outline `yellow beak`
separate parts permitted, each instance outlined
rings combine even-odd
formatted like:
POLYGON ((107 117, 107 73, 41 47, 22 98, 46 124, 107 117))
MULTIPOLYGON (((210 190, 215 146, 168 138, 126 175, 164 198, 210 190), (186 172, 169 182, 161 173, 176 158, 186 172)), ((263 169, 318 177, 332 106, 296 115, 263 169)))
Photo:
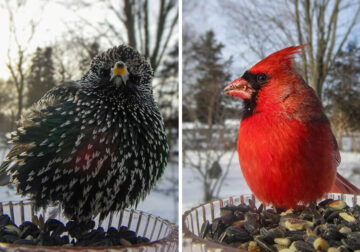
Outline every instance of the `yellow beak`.
POLYGON ((126 67, 118 68, 120 67, 115 66, 113 70, 115 75, 123 76, 123 75, 127 74, 127 70, 126 67))

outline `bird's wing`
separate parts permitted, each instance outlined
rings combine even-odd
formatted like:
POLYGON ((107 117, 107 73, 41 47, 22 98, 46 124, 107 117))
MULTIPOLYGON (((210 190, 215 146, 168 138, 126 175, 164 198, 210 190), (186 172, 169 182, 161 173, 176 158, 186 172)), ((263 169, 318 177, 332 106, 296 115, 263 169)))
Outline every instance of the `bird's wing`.
MULTIPOLYGON (((23 115, 20 122, 20 128, 10 134, 10 141, 17 140, 19 132, 22 132, 26 127, 30 127, 34 126, 36 122, 34 121, 35 117, 39 119, 44 117, 43 110, 51 106, 56 106, 60 104, 66 100, 72 98, 76 93, 80 86, 79 82, 66 82, 50 90, 36 103, 26 112, 23 115)), ((1 164, 0 169, 0 185, 5 185, 10 182, 10 178, 7 173, 11 165, 11 160, 19 155, 28 149, 31 141, 19 141, 21 142, 16 142, 12 148, 7 155, 6 160, 1 164)))
POLYGON ((65 82, 58 86, 53 88, 46 93, 44 95, 41 99, 37 102, 22 116, 20 124, 23 128, 24 127, 30 126, 34 124, 32 118, 43 117, 42 111, 50 106, 56 106, 65 101, 73 97, 74 97, 80 86, 79 82, 65 82))

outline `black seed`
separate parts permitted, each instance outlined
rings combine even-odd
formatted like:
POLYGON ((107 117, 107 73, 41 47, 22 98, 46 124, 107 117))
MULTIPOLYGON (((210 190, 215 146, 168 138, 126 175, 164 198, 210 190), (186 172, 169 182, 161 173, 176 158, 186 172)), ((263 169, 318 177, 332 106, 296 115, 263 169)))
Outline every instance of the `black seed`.
POLYGON ((13 242, 13 244, 29 245, 36 245, 35 241, 32 240, 20 239, 13 242))
POLYGON ((94 228, 95 226, 95 221, 91 220, 88 220, 88 221, 83 224, 82 224, 84 228, 84 230, 90 230, 94 228))
POLYGON ((223 218, 221 218, 224 224, 229 225, 230 225, 236 220, 234 215, 231 213, 232 214, 228 214, 224 216, 221 217, 223 218))
POLYGON ((20 233, 20 237, 24 239, 25 238, 29 235, 30 235, 35 238, 40 234, 40 231, 38 227, 34 224, 30 222, 24 222, 20 227, 20 229, 23 231, 20 233))
POLYGON ((301 213, 299 216, 299 218, 305 220, 309 221, 313 221, 314 219, 314 214, 312 210, 313 209, 308 208, 305 208, 301 213))
POLYGON ((311 235, 312 236, 308 236, 305 238, 305 242, 306 242, 312 245, 313 243, 318 237, 311 235))
POLYGON ((264 250, 264 251, 269 252, 276 252, 277 250, 277 249, 269 244, 263 239, 259 237, 254 237, 254 241, 258 244, 258 246, 264 250))
POLYGON ((360 241, 351 239, 342 239, 341 241, 345 247, 346 247, 352 250, 356 250, 360 249, 360 241))
POLYGON ((121 226, 118 231, 121 232, 128 231, 129 230, 128 227, 124 226, 121 226))
POLYGON ((239 211, 245 213, 249 211, 250 211, 251 207, 250 209, 250 206, 247 205, 242 203, 243 204, 241 204, 237 206, 236 205, 236 210, 234 211, 239 211))
POLYGON ((0 236, 0 241, 3 242, 8 243, 12 243, 17 240, 19 240, 19 237, 16 235, 12 235, 6 234, 8 235, 4 235, 0 236))
POLYGON ((333 211, 331 214, 326 217, 324 216, 327 222, 330 223, 334 223, 335 221, 335 219, 339 218, 339 211, 333 211))
POLYGON ((65 227, 63 223, 58 220, 54 219, 48 219, 45 223, 44 229, 46 230, 44 231, 51 231, 55 230, 59 227, 63 227, 65 230, 65 227))
POLYGON ((339 232, 336 226, 332 224, 327 224, 325 228, 321 235, 321 237, 327 240, 339 240, 345 237, 345 235, 339 232))
POLYGON ((246 213, 245 216, 245 220, 250 221, 256 222, 259 221, 260 217, 261 216, 257 213, 253 213, 249 212, 251 213, 246 213))
POLYGON ((90 245, 97 247, 97 246, 101 246, 106 247, 113 246, 113 245, 110 239, 104 238, 106 239, 103 239, 99 241, 93 243, 90 245))
POLYGON ((252 240, 252 236, 245 230, 240 228, 234 227, 230 226, 232 227, 228 227, 224 233, 225 233, 225 239, 222 240, 224 240, 228 243, 237 242, 244 242, 252 240))
POLYGON ((273 243, 273 242, 275 238, 279 238, 284 237, 286 233, 286 229, 280 226, 277 226, 279 227, 269 229, 263 228, 260 229, 260 233, 264 240, 269 243, 273 243))
POLYGON ((1 227, 3 235, 4 234, 6 234, 19 236, 19 235, 21 232, 21 230, 17 227, 14 225, 10 224, 8 225, 7 225, 3 227, 1 227))
POLYGON ((211 227, 209 222, 207 219, 207 221, 203 223, 201 228, 200 235, 201 238, 205 238, 208 232, 210 231, 211 227))
POLYGON ((360 233, 357 233, 353 232, 355 233, 350 233, 348 234, 346 239, 343 239, 341 240, 344 245, 352 249, 352 250, 356 250, 360 249, 360 233))
POLYGON ((250 234, 253 235, 259 234, 259 230, 260 226, 258 223, 259 222, 248 220, 250 221, 245 221, 243 224, 244 229, 250 234))
POLYGON ((280 216, 276 214, 271 212, 271 211, 266 210, 264 211, 263 211, 261 215, 264 218, 262 219, 270 220, 269 223, 270 224, 278 224, 280 220, 280 216))
POLYGON ((333 240, 327 240, 329 245, 329 247, 338 247, 342 245, 342 242, 341 241, 333 240))
POLYGON ((286 237, 287 237, 292 241, 296 241, 303 240, 305 238, 306 234, 306 232, 301 230, 298 230, 294 231, 287 231, 286 233, 286 237))
POLYGON ((347 226, 348 227, 354 232, 359 232, 360 230, 360 221, 358 220, 357 220, 353 222, 348 222, 344 220, 344 221, 341 222, 343 226, 347 226))
POLYGON ((137 237, 135 232, 133 231, 128 230, 128 231, 121 233, 122 238, 126 239, 127 240, 133 244, 135 244, 137 240, 137 237))
POLYGON ((53 231, 51 235, 52 236, 54 237, 59 236, 65 231, 65 227, 64 225, 60 225, 54 230, 53 231))
POLYGON ((119 232, 116 228, 112 227, 110 227, 107 232, 107 236, 109 237, 111 241, 114 246, 120 245, 120 240, 121 236, 119 232))
POLYGON ((220 208, 220 216, 224 216, 229 214, 233 214, 233 213, 236 209, 236 207, 234 206, 227 206, 220 208))
POLYGON ((305 252, 314 252, 316 251, 312 245, 303 241, 295 241, 291 246, 291 247, 295 247, 298 251, 305 252))
POLYGON ((55 238, 57 237, 51 237, 49 233, 47 232, 41 232, 38 239, 37 238, 38 242, 37 244, 43 246, 49 246, 62 245, 58 242, 60 241, 55 238))
POLYGON ((65 235, 61 237, 60 240, 61 244, 64 245, 69 244, 69 236, 67 235, 65 235))
POLYGON ((95 230, 95 229, 89 232, 82 235, 78 238, 80 242, 81 241, 84 241, 91 240, 96 242, 104 239, 105 237, 105 233, 103 228, 101 227, 99 227, 99 228, 95 230))
POLYGON ((261 203, 257 210, 257 214, 258 212, 260 214, 264 209, 264 205, 262 204, 261 203))
POLYGON ((0 226, 5 226, 11 224, 12 224, 12 222, 9 216, 7 215, 1 215, 0 218, 0 226))
POLYGON ((212 224, 212 229, 213 239, 217 241, 220 236, 225 230, 227 226, 228 225, 225 225, 223 221, 220 219, 215 219, 212 224))
POLYGON ((347 247, 343 245, 341 246, 340 246, 337 248, 341 251, 339 252, 351 252, 351 250, 347 247))
POLYGON ((331 199, 326 199, 318 203, 318 205, 323 207, 329 205, 327 204, 335 200, 331 199))
POLYGON ((142 237, 138 236, 138 244, 147 243, 151 242, 150 241, 148 238, 144 237, 142 237))
POLYGON ((66 225, 66 229, 71 236, 76 237, 80 237, 83 232, 84 234, 84 228, 83 228, 77 223, 73 221, 68 221, 66 225))
POLYGON ((353 215, 354 216, 359 219, 360 217, 360 206, 358 205, 356 205, 352 207, 351 206, 350 211, 353 215))

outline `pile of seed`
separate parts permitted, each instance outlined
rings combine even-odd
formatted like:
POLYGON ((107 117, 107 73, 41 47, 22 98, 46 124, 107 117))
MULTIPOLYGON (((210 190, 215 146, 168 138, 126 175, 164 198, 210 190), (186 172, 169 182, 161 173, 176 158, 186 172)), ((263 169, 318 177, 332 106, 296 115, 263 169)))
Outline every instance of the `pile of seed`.
POLYGON ((123 226, 118 229, 111 227, 106 231, 101 227, 95 228, 95 222, 91 221, 79 224, 73 221, 69 221, 65 224, 56 219, 48 219, 45 223, 39 224, 38 220, 33 222, 27 221, 18 226, 12 222, 8 215, 0 215, 0 242, 15 244, 46 246, 127 246, 144 243, 150 243, 149 239, 135 235, 136 233, 123 226))
POLYGON ((240 248, 255 252, 262 251, 274 252, 279 251, 285 252, 296 251, 312 252, 315 251, 343 252, 360 251, 360 206, 349 207, 344 201, 328 199, 319 203, 318 205, 314 204, 300 210, 284 210, 272 208, 266 209, 261 205, 258 209, 253 202, 236 206, 231 205, 221 208, 220 217, 214 220, 211 225, 208 221, 202 224, 200 237, 209 240, 233 247, 240 248))

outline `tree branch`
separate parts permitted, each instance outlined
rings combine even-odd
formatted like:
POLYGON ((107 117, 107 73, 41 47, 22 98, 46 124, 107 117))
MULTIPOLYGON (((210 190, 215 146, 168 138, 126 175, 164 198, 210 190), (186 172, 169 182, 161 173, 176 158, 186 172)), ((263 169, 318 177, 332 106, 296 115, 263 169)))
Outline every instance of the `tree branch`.
MULTIPOLYGON (((294 4, 295 8, 295 21, 297 30, 298 40, 300 45, 304 44, 301 27, 301 23, 299 9, 299 1, 297 0, 295 0, 294 4)), ((308 82, 308 75, 307 60, 306 53, 302 53, 301 55, 302 59, 302 66, 303 76, 307 84, 308 82)))
POLYGON ((360 13, 360 6, 358 6, 358 8, 351 23, 344 36, 340 43, 340 44, 336 52, 333 56, 331 60, 330 61, 330 57, 327 57, 327 60, 328 58, 330 62, 328 65, 326 69, 326 72, 332 67, 335 61, 336 57, 340 51, 341 51, 343 46, 347 40, 352 30, 356 24, 360 13))

